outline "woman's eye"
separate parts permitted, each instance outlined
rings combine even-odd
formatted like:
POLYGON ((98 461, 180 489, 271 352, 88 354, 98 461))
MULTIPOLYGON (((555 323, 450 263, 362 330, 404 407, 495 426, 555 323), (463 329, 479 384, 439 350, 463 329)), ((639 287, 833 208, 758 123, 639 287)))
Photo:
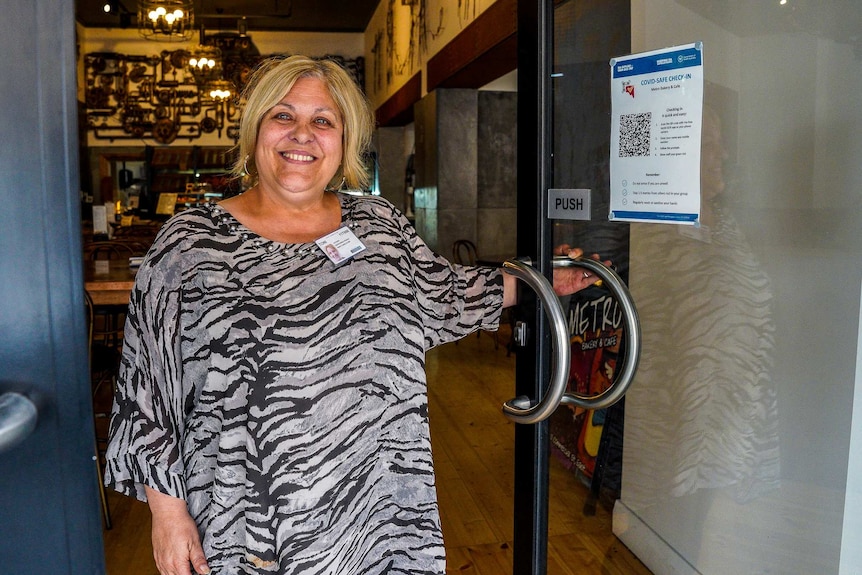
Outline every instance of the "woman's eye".
POLYGON ((280 120, 290 120, 291 116, 287 113, 284 112, 280 112, 275 115, 275 119, 280 120))
POLYGON ((331 121, 325 118, 318 118, 314 121, 318 124, 328 126, 332 125, 331 121))

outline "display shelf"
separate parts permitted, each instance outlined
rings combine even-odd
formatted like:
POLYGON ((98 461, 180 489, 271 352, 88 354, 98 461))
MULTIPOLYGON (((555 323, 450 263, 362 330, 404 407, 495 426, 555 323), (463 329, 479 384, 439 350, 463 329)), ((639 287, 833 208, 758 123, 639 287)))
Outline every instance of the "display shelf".
POLYGON ((228 148, 189 146, 186 147, 149 147, 147 151, 149 188, 154 201, 159 207, 157 211, 162 215, 170 215, 171 210, 165 210, 166 200, 176 195, 173 213, 211 201, 234 195, 239 192, 239 182, 230 176, 230 153, 228 148))

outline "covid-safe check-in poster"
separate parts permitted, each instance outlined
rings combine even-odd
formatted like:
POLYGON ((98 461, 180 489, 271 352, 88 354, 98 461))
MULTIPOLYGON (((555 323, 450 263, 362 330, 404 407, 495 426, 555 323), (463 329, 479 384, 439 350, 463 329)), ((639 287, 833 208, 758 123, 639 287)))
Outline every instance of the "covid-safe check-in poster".
POLYGON ((619 221, 659 222, 698 225, 700 215, 700 152, 703 100, 703 71, 702 42, 611 59, 611 88, 612 122, 610 160, 611 198, 609 219, 619 221))

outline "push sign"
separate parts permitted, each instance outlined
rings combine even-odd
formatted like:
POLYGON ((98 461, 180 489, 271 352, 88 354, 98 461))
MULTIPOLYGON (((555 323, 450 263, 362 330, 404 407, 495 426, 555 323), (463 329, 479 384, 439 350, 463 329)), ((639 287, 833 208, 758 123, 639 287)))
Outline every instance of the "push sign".
POLYGON ((583 220, 591 220, 590 189, 549 189, 548 214, 548 219, 583 220))

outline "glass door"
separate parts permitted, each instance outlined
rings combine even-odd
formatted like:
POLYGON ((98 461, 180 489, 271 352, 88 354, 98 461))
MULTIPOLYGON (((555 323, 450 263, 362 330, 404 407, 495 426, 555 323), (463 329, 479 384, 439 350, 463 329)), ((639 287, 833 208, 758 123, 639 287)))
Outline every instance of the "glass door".
POLYGON ((722 574, 727 573, 856 573, 862 569, 862 496, 860 325, 862 142, 862 74, 862 4, 857 2, 670 0, 632 1, 632 53, 702 41, 705 80, 701 156, 701 227, 632 223, 630 285, 642 316, 644 352, 637 377, 627 397, 621 498, 617 505, 615 532, 656 573, 722 574))
MULTIPOLYGON (((641 365, 622 408, 604 415, 624 437, 620 469, 605 469, 605 481, 619 476, 620 497, 614 508, 614 532, 655 573, 856 573, 862 564, 862 418, 860 346, 862 282, 861 201, 862 110, 860 81, 862 5, 850 2, 691 0, 569 1, 519 1, 519 254, 532 256, 547 276, 554 245, 571 244, 611 258, 631 287, 643 328, 641 365), (699 180, 699 225, 608 222, 611 134, 610 58, 698 42, 703 46, 704 92, 699 180), (547 218, 549 190, 579 190, 590 199, 589 221, 547 218)), ((516 429, 515 574, 547 573, 548 470, 555 448, 554 421, 516 429)), ((533 311, 537 344, 518 355, 517 393, 537 397, 547 376, 550 353, 540 313, 533 311)), ((598 307, 578 299, 567 303, 571 325, 597 330, 581 313, 598 307)))
MULTIPOLYGON (((641 315, 643 352, 638 373, 626 398, 623 418, 608 412, 606 421, 624 421, 620 492, 614 515, 614 533, 656 573, 855 573, 862 567, 862 459, 862 419, 860 345, 862 281, 860 190, 862 139, 860 85, 862 6, 852 2, 667 0, 585 1, 519 2, 519 253, 535 256, 546 275, 554 245, 569 243, 611 258, 628 282, 641 315), (609 58, 698 42, 703 45, 704 77, 698 225, 608 222, 611 102, 609 58), (549 190, 588 190, 590 221, 563 221, 546 217, 549 190)), ((546 527, 547 464, 556 446, 553 423, 518 427, 517 441, 516 573, 545 573, 547 565, 546 527)), ((519 354, 518 393, 538 395, 531 387, 546 379, 548 348, 540 334, 532 363, 519 354)), ((569 320, 576 327, 591 303, 568 302, 569 320)))
MULTIPOLYGON (((518 2, 518 254, 530 257, 547 277, 551 274, 551 260, 556 247, 567 244, 612 260, 623 280, 628 279, 628 224, 607 223, 609 199, 608 160, 610 129, 609 58, 629 52, 629 3, 621 1, 588 2, 537 0, 518 2), (588 202, 575 219, 549 217, 550 203, 572 197, 586 198, 588 202)), ((567 406, 559 407, 549 421, 516 427, 514 572, 520 575, 548 573, 548 501, 556 496, 549 488, 549 468, 552 456, 562 458, 565 465, 592 482, 594 494, 620 480, 618 466, 614 467, 613 443, 604 442, 599 455, 601 428, 614 420, 622 421, 622 405, 597 413, 567 406)), ((569 384, 571 391, 593 395, 606 387, 614 375, 615 363, 624 342, 619 311, 607 290, 598 286, 563 301, 570 327, 573 374, 569 384)), ((551 368, 552 350, 547 322, 526 293, 517 312, 528 317, 519 318, 531 326, 531 345, 517 353, 516 392, 532 398, 543 397, 551 368)), ((589 507, 569 510, 572 514, 590 513, 589 507)))

